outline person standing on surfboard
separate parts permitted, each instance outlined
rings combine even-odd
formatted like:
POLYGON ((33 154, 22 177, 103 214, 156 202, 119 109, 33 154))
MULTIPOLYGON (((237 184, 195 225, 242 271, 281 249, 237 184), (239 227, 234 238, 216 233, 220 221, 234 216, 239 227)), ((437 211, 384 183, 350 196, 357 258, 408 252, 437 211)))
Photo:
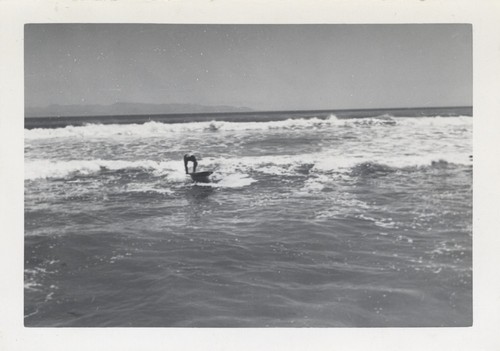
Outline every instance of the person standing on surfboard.
POLYGON ((189 173, 188 168, 188 163, 189 161, 193 162, 193 173, 197 172, 196 171, 196 168, 198 163, 196 158, 195 155, 191 154, 185 154, 184 157, 184 161, 185 171, 187 175, 189 173))

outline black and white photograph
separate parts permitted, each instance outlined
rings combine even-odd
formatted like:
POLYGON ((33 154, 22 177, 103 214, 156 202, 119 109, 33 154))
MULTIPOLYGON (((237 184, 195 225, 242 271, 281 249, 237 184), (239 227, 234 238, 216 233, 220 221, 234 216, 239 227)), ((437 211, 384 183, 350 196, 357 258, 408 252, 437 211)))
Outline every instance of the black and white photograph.
POLYGON ((18 351, 99 350, 368 350, 495 350, 500 342, 497 332, 500 284, 494 269, 499 265, 500 192, 499 129, 500 8, 494 0, 334 0, 249 2, 245 0, 130 0, 126 1, 100 0, 4 0, 0 2, 0 201, 2 289, 0 349, 18 351))
POLYGON ((25 31, 25 269, 24 322, 29 327, 460 327, 472 325, 472 26, 467 24, 283 25, 178 24, 26 24, 25 31))

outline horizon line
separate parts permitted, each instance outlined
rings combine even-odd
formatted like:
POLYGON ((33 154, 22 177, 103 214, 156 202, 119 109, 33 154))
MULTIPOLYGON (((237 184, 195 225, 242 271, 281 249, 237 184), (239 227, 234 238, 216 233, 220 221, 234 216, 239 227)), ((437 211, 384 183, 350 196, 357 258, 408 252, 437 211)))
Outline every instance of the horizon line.
MULTIPOLYGON (((316 109, 284 110, 255 110, 248 108, 252 111, 226 111, 216 112, 212 111, 208 112, 179 112, 171 113, 167 112, 163 113, 146 113, 116 114, 81 115, 73 115, 31 116, 27 117, 25 114, 24 119, 39 118, 81 118, 104 117, 115 117, 150 116, 191 116, 214 115, 225 115, 229 114, 240 115, 262 114, 267 113, 271 114, 286 113, 325 113, 329 112, 333 113, 338 112, 349 112, 372 111, 382 110, 386 111, 403 110, 420 110, 443 109, 473 109, 473 105, 458 105, 456 106, 442 106, 420 107, 386 107, 368 108, 316 109)), ((161 105, 170 105, 168 104, 159 104, 118 102, 111 105, 93 105, 96 106, 110 106, 121 103, 128 104, 161 105)), ((61 106, 85 106, 83 105, 58 105, 61 106)), ((217 105, 212 106, 206 106, 209 107, 217 107, 217 105)))

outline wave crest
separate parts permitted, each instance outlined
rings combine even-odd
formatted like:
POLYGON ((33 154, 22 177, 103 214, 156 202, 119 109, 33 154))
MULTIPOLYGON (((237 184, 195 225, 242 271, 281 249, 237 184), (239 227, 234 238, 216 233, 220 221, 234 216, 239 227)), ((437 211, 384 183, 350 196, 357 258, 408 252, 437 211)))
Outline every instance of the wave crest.
MULTIPOLYGON (((216 170, 224 177, 236 173, 250 174, 254 172, 267 175, 309 177, 311 175, 338 173, 344 173, 354 176, 379 176, 402 170, 420 170, 424 168, 448 168, 457 165, 471 166, 471 162, 467 154, 448 154, 405 157, 388 156, 375 159, 364 159, 321 153, 302 155, 256 156, 220 158, 206 157, 203 161, 203 169, 216 170)), ((25 161, 25 180, 31 180, 47 178, 65 178, 77 176, 87 176, 104 172, 141 170, 157 177, 163 177, 173 182, 184 182, 186 177, 181 161, 177 160, 158 161, 148 160, 133 161, 121 160, 97 160, 74 160, 64 161, 42 160, 25 161)))
POLYGON ((168 163, 157 162, 148 160, 140 161, 108 160, 98 160, 78 160, 62 161, 40 160, 29 161, 25 163, 25 180, 31 180, 45 178, 65 178, 76 175, 83 176, 94 174, 101 171, 109 170, 113 171, 130 169, 161 170, 169 167, 168 163))
POLYGON ((204 132, 238 131, 295 130, 321 128, 348 127, 352 128, 379 127, 392 127, 398 125, 423 126, 468 125, 472 124, 472 118, 463 116, 459 117, 395 117, 388 115, 384 115, 376 117, 337 118, 334 114, 326 118, 312 117, 260 122, 239 122, 217 121, 178 123, 164 123, 151 121, 143 124, 90 124, 83 126, 70 126, 52 129, 48 128, 25 129, 24 134, 26 140, 31 140, 57 138, 87 138, 91 139, 113 137, 156 137, 181 133, 204 132))
POLYGON ((277 121, 255 122, 239 122, 217 121, 181 123, 171 123, 149 122, 142 124, 125 124, 121 125, 111 124, 107 125, 97 124, 91 124, 83 126, 69 126, 62 128, 48 129, 50 128, 25 129, 24 134, 26 140, 31 140, 57 138, 95 138, 118 137, 151 137, 182 133, 199 132, 240 131, 292 130, 296 130, 318 128, 328 128, 338 126, 350 126, 393 125, 397 123, 391 118, 340 119, 333 115, 327 118, 316 118, 318 117, 307 118, 289 119, 277 121))

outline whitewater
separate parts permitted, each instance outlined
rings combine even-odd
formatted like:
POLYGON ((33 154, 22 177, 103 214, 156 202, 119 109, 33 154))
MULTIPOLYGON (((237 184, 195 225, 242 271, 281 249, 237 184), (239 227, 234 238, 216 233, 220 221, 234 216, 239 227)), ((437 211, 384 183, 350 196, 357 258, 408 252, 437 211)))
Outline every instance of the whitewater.
POLYGON ((472 124, 471 116, 394 116, 386 114, 374 117, 289 118, 285 120, 188 122, 184 123, 100 124, 54 128, 25 129, 25 326, 285 327, 422 326, 467 326, 472 324, 472 124), (184 172, 182 157, 187 151, 197 155, 200 171, 214 171, 209 184, 196 184, 184 172))

